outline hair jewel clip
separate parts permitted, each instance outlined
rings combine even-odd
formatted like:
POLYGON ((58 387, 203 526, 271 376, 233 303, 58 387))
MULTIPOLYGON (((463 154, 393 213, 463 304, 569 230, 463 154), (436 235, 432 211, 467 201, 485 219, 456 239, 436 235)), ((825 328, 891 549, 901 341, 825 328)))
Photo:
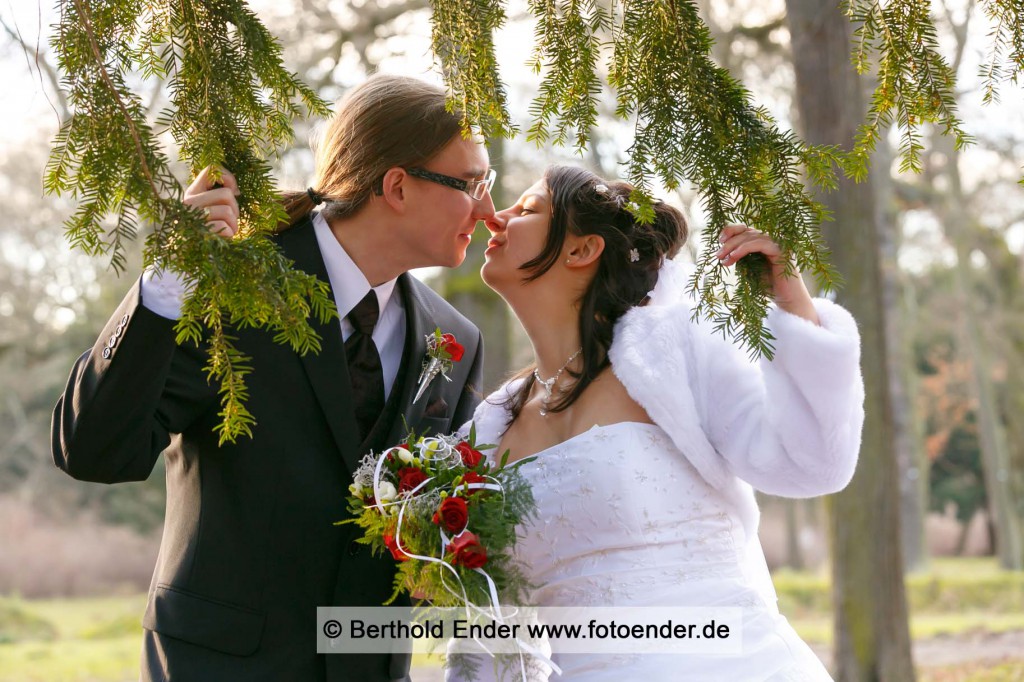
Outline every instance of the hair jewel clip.
POLYGON ((630 263, 639 262, 640 258, 639 252, 637 248, 632 248, 629 252, 630 263))
POLYGON ((603 184, 599 184, 594 186, 594 191, 607 197, 609 193, 609 188, 603 184))

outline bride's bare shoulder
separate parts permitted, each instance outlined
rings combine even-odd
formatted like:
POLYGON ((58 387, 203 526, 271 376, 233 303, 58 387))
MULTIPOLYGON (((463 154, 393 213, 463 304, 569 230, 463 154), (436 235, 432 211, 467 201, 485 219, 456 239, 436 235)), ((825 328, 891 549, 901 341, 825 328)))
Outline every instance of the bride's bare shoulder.
POLYGON ((589 424, 609 424, 625 421, 647 423, 653 423, 646 410, 630 397, 624 386, 609 368, 602 372, 583 393, 577 403, 576 413, 580 420, 589 424))

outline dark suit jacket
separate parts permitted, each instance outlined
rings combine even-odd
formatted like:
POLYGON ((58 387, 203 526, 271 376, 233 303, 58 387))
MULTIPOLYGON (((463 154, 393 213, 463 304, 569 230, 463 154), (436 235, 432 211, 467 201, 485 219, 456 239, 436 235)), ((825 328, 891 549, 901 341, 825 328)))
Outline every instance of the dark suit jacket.
MULTIPOLYGON (((159 454, 164 453, 168 493, 164 534, 144 616, 143 679, 223 682, 382 681, 407 677, 409 656, 368 655, 316 655, 316 606, 381 605, 392 591, 394 564, 390 558, 372 557, 365 546, 353 542, 359 531, 354 525, 334 526, 347 516, 346 498, 352 472, 362 456, 339 322, 313 323, 322 337, 322 352, 301 357, 262 330, 237 330, 237 347, 252 359, 247 405, 256 419, 253 438, 218 447, 214 426, 220 422, 218 386, 206 382, 204 352, 174 343, 173 323, 142 307, 137 283, 118 308, 93 348, 80 357, 55 408, 52 427, 52 451, 56 465, 76 479, 109 483, 147 479, 159 454)), ((418 431, 449 432, 469 419, 478 400, 482 368, 482 346, 479 330, 427 287, 406 274, 398 278, 407 318, 406 344, 399 376, 392 391, 396 418, 376 427, 378 442, 396 443, 405 435, 403 420, 418 431), (439 376, 419 403, 411 405, 426 348, 425 337, 437 327, 454 334, 467 352, 454 366, 450 383, 439 376)), ((295 266, 329 281, 309 219, 275 237, 295 266)))

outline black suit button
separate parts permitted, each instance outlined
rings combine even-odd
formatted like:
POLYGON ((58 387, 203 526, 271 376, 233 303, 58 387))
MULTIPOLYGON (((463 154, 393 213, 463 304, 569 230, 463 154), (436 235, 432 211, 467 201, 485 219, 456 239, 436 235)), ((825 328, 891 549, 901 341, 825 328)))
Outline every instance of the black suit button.
POLYGON ((125 313, 127 314, 124 314, 121 320, 120 325, 123 326, 127 325, 129 318, 129 314, 125 313))
POLYGON ((120 324, 118 324, 114 331, 114 336, 116 337, 120 337, 123 333, 124 327, 120 324))
POLYGON ((117 341, 118 340, 116 335, 112 335, 108 340, 108 346, 112 348, 116 345, 117 341))
POLYGON ((102 352, 102 357, 105 359, 109 359, 111 356, 111 348, 107 347, 105 347, 102 352))

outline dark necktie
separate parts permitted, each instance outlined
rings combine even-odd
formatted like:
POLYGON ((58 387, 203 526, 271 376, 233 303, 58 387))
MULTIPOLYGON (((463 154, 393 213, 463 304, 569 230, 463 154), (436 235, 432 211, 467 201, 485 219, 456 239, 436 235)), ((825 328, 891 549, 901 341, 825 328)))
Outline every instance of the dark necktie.
POLYGON ((349 313, 347 317, 355 330, 344 343, 355 406, 355 413, 363 441, 367 438, 385 406, 383 373, 380 357, 372 338, 372 333, 379 316, 379 306, 376 294, 372 289, 349 313))

